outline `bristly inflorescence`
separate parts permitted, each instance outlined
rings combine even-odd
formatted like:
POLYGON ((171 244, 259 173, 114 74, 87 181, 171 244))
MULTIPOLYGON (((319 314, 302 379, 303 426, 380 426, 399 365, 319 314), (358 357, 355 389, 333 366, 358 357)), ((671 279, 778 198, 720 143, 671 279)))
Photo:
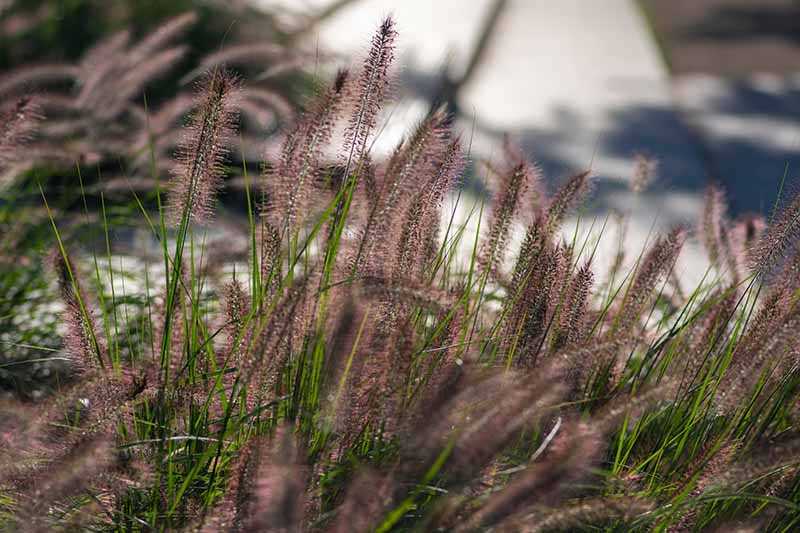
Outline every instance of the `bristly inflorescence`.
POLYGON ((547 219, 550 232, 554 231, 559 227, 570 210, 583 203, 591 188, 591 171, 588 170, 577 173, 568 179, 550 200, 547 210, 547 219))
POLYGON ((658 168, 658 160, 643 154, 636 154, 634 158, 634 168, 632 177, 630 183, 630 189, 635 193, 639 194, 645 191, 654 180, 656 176, 658 168))
POLYGON ((613 332, 623 332, 627 335, 635 334, 647 305, 651 300, 658 283, 664 279, 674 267, 676 261, 686 239, 686 230, 681 227, 676 227, 666 236, 658 239, 641 259, 637 267, 635 276, 627 289, 622 306, 615 319, 613 332))
MULTIPOLYGON (((430 176, 435 176, 447 142, 449 131, 446 125, 446 115, 438 110, 425 118, 419 125, 412 136, 398 147, 390 159, 379 180, 359 245, 356 267, 360 270, 366 267, 376 273, 383 274, 382 270, 392 264, 392 248, 398 245, 398 239, 402 238, 399 217, 409 209, 413 209, 410 203, 418 191, 422 190, 430 176)), ((450 183, 435 184, 441 189, 438 194, 443 194, 450 183)), ((406 265, 407 259, 401 258, 402 263, 395 266, 402 270, 406 265)))
POLYGON ((796 194, 791 199, 785 202, 780 212, 776 213, 773 219, 761 238, 749 249, 749 255, 751 270, 756 276, 768 276, 779 268, 791 252, 795 252, 798 238, 800 234, 800 194, 796 194))
POLYGON ((570 282, 565 295, 560 304, 558 321, 553 334, 553 349, 561 349, 580 342, 585 336, 585 326, 586 313, 590 303, 591 291, 594 279, 594 275, 591 269, 591 265, 588 260, 584 265, 579 268, 570 282))
POLYGON ((224 158, 227 152, 227 144, 233 135, 235 119, 234 104, 237 88, 237 80, 224 70, 214 70, 208 74, 202 83, 198 96, 200 102, 190 122, 176 156, 177 161, 170 184, 169 206, 171 222, 178 224, 185 219, 197 222, 207 221, 212 214, 215 195, 221 184, 224 158))
POLYGON ((456 137, 450 141, 445 149, 440 161, 430 173, 430 177, 423 183, 408 209, 401 224, 402 231, 398 244, 397 257, 393 275, 397 280, 418 278, 426 266, 426 253, 432 253, 434 247, 439 245, 437 240, 441 204, 446 194, 454 188, 460 178, 466 163, 462 150, 460 138, 456 137))
POLYGON ((296 231, 295 224, 299 212, 304 214, 308 206, 308 201, 313 183, 320 173, 322 153, 331 138, 335 122, 344 104, 345 91, 349 74, 348 70, 340 70, 333 83, 322 91, 311 103, 283 144, 280 158, 274 168, 270 169, 266 177, 269 197, 268 204, 264 209, 264 214, 270 216, 273 225, 279 228, 282 233, 288 232, 292 234, 296 231))
POLYGON ((507 144, 506 151, 508 159, 506 168, 500 171, 500 186, 493 198, 490 216, 488 224, 488 232, 482 243, 478 258, 479 263, 484 270, 492 272, 502 264, 512 223, 521 206, 525 200, 525 195, 531 187, 538 187, 542 177, 537 167, 527 162, 517 151, 507 144))
POLYGON ((227 343, 220 359, 221 364, 236 368, 241 367, 250 338, 249 332, 246 328, 248 315, 251 311, 251 304, 250 299, 239 281, 233 280, 225 286, 225 315, 226 321, 224 326, 227 336, 227 343))
POLYGON ((18 99, 8 108, 0 108, 0 172, 9 164, 22 158, 21 149, 30 139, 42 117, 39 105, 35 97, 26 96, 18 99))
POLYGON ((739 282, 739 268, 733 246, 728 215, 728 208, 724 190, 717 183, 712 183, 706 188, 704 207, 700 227, 700 233, 711 263, 721 270, 726 271, 734 284, 739 282))
MULTIPOLYGON (((73 236, 59 232, 55 274, 64 304, 65 347, 79 372, 41 404, 0 410, 0 523, 43 529, 124 529, 218 531, 542 531, 604 528, 617 531, 678 531, 725 527, 732 517, 754 521, 764 530, 789 531, 797 522, 800 359, 799 254, 790 255, 795 229, 781 216, 765 240, 788 237, 770 274, 742 284, 744 251, 760 240, 765 225, 758 215, 729 221, 721 188, 710 188, 699 234, 720 271, 729 266, 732 279, 708 275, 696 289, 682 292, 674 267, 688 234, 679 228, 653 241, 627 274, 621 252, 609 278, 596 279, 593 269, 603 248, 579 215, 568 232, 563 227, 588 196, 592 174, 577 172, 549 195, 535 166, 507 144, 505 163, 489 167, 499 183, 482 233, 468 235, 471 220, 442 219, 443 200, 458 184, 467 162, 455 118, 433 108, 384 162, 368 148, 385 93, 395 34, 391 18, 379 27, 364 69, 352 80, 343 72, 313 96, 266 173, 268 195, 260 218, 248 209, 248 236, 233 254, 186 227, 209 216, 230 138, 237 85, 225 72, 213 69, 196 101, 182 100, 153 120, 159 130, 188 109, 197 108, 181 148, 168 202, 179 232, 160 226, 165 268, 173 272, 152 298, 149 273, 140 300, 125 287, 103 278, 98 260, 95 284, 87 283, 65 250, 75 250, 73 236), (343 162, 327 161, 336 120, 351 111, 343 162), (526 227, 519 251, 510 246, 516 223, 526 227)), ((86 64, 104 65, 127 45, 128 35, 119 33, 90 54, 86 64)), ((142 43, 153 54, 192 19, 186 16, 142 43)), ((269 47, 233 47, 209 59, 245 61, 248 50, 268 55, 269 47)), ((269 98, 269 89, 255 88, 250 96, 269 98)), ((0 384, 11 366, 1 361, 0 384)))
MULTIPOLYGON (((225 30, 226 40, 242 37, 244 41, 201 57, 184 41, 192 41, 202 49, 206 44, 196 41, 196 35, 206 31, 213 17, 199 16, 204 10, 188 11, 164 20, 137 41, 135 31, 128 29, 111 34, 87 49, 75 62, 23 65, 0 75, 0 97, 6 100, 35 93, 48 120, 39 131, 20 167, 45 163, 66 171, 74 170, 75 161, 103 166, 112 162, 114 169, 104 170, 104 181, 96 187, 119 194, 134 188, 151 190, 156 177, 163 177, 171 169, 173 152, 180 140, 184 120, 194 107, 194 100, 186 85, 209 71, 232 66, 244 77, 252 79, 236 106, 243 115, 240 150, 235 155, 250 160, 257 160, 264 151, 263 142, 253 134, 275 133, 292 119, 295 110, 280 78, 321 57, 309 51, 298 52, 295 46, 279 42, 274 33, 243 31, 245 27, 260 27, 266 17, 258 14, 225 30), (266 59, 270 80, 255 76, 254 69, 263 67, 266 59), (175 78, 196 58, 198 63, 179 80, 175 78), (155 93, 148 90, 156 81, 159 85, 155 93), (190 29, 200 33, 188 36, 190 29)), ((218 13, 228 11, 230 2, 218 2, 211 10, 218 13)), ((98 10, 117 11, 105 1, 98 10)))
POLYGON ((108 363, 105 343, 97 326, 95 316, 95 311, 83 292, 79 283, 79 273, 67 254, 56 249, 51 256, 53 268, 56 273, 63 302, 66 306, 63 317, 66 328, 63 342, 71 357, 76 370, 92 374, 108 363))
POLYGON ((361 166, 367 153, 368 140, 377 122, 378 115, 390 85, 390 67, 394 58, 394 51, 397 34, 394 19, 387 17, 373 37, 372 44, 358 79, 353 96, 354 109, 345 132, 345 148, 344 155, 345 175, 361 166))
POLYGON ((302 529, 307 471, 303 463, 302 450, 298 448, 292 427, 280 426, 271 438, 253 436, 239 451, 231 472, 231 484, 221 503, 206 517, 198 531, 211 533, 217 531, 296 531, 302 529))

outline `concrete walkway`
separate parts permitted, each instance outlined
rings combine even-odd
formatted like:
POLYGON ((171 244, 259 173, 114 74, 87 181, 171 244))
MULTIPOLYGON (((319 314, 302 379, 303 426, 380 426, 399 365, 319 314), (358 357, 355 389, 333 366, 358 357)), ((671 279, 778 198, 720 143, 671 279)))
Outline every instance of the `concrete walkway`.
MULTIPOLYGON (((604 0, 599 2, 580 0, 511 0, 501 18, 487 54, 475 75, 460 94, 459 103, 464 123, 477 122, 477 150, 486 155, 504 133, 511 133, 555 180, 592 162, 599 176, 616 181, 626 181, 632 173, 632 154, 642 151, 661 158, 663 174, 669 176, 673 186, 683 188, 703 174, 697 151, 672 110, 668 73, 635 3, 630 0, 604 0)), ((362 53, 374 27, 386 14, 393 13, 399 30, 398 54, 403 110, 393 116, 397 123, 411 122, 427 109, 426 101, 439 78, 443 63, 449 62, 456 75, 462 71, 479 35, 482 23, 493 2, 489 0, 403 0, 361 0, 324 22, 312 38, 327 48, 350 57, 362 53)), ((315 0, 302 3, 317 8, 328 3, 324 0, 315 0)), ((287 0, 259 0, 266 5, 280 5, 287 0)))
MULTIPOLYGON (((476 155, 491 158, 506 132, 540 165, 551 183, 557 183, 572 173, 591 166, 598 179, 592 208, 601 219, 610 210, 620 211, 630 218, 626 244, 635 255, 653 230, 662 230, 677 223, 693 224, 697 220, 707 176, 698 142, 675 110, 669 75, 641 12, 633 0, 510 0, 498 23, 497 29, 483 62, 458 95, 461 130, 474 133, 471 144, 476 155), (639 196, 627 190, 637 152, 659 159, 659 179, 653 189, 639 196)), ((392 112, 390 127, 383 133, 379 149, 388 150, 428 108, 428 102, 446 61, 456 75, 462 72, 478 37, 483 21, 493 3, 488 0, 363 0, 343 9, 320 26, 310 40, 347 57, 363 52, 373 29, 386 14, 394 14, 400 35, 398 46, 401 103, 392 112)), ((684 263, 692 281, 701 277, 705 262, 692 246, 684 263)), ((326 5, 326 0, 303 3, 313 9, 326 5)), ((258 0, 274 8, 287 0, 258 0)))
MULTIPOLYGON (((511 0, 500 20, 488 53, 475 75, 461 93, 459 103, 466 123, 476 119, 479 152, 487 153, 502 133, 510 132, 555 179, 592 162, 597 174, 612 181, 627 181, 632 171, 631 155, 640 150, 661 158, 663 174, 675 189, 691 188, 704 175, 697 150, 672 110, 669 77, 658 50, 635 3, 630 0, 604 0, 599 2, 580 0, 511 0)), ((463 69, 492 2, 488 0, 403 0, 361 0, 339 12, 321 25, 314 36, 325 48, 351 56, 363 51, 373 28, 388 12, 394 14, 400 34, 398 49, 403 101, 407 110, 396 119, 409 121, 426 109, 425 100, 440 74, 441 66, 448 60, 457 74, 463 69)), ((279 5, 287 0, 259 0, 266 5, 279 5)), ((317 8, 327 3, 323 0, 303 3, 317 8)))

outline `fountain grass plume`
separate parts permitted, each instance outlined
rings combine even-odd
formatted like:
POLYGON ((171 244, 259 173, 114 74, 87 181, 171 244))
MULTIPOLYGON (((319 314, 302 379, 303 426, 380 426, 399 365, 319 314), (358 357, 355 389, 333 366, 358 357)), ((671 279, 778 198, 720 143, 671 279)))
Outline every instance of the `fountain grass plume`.
POLYGON ((541 177, 537 168, 518 156, 515 151, 508 148, 509 159, 505 170, 500 171, 500 185, 494 196, 492 203, 487 236, 483 239, 478 257, 478 262, 485 271, 494 271, 503 261, 511 225, 525 199, 525 195, 532 186, 537 187, 541 177))
POLYGON ((198 93, 199 104, 189 123, 178 151, 171 181, 168 202, 171 222, 178 225, 185 217, 194 222, 207 222, 212 213, 216 194, 222 183, 222 164, 227 152, 225 146, 232 135, 235 118, 234 108, 234 100, 236 96, 237 82, 230 74, 222 70, 215 70, 210 72, 200 86, 198 93))
POLYGON ((377 122, 378 115, 390 85, 390 68, 394 58, 395 41, 397 34, 394 20, 388 16, 382 23, 372 39, 371 46, 353 92, 353 111, 345 131, 345 147, 344 156, 346 177, 353 169, 358 169, 367 153, 367 147, 370 136, 377 122))
POLYGON ((349 75, 348 70, 341 70, 337 74, 331 86, 324 89, 310 104, 284 142, 279 161, 268 173, 266 179, 269 190, 268 203, 262 210, 265 216, 273 215, 273 224, 292 235, 296 232, 295 224, 299 213, 305 214, 308 208, 308 200, 313 183, 317 179, 321 167, 322 151, 331 138, 334 126, 344 102, 344 91, 349 75))
MULTIPOLYGON (((396 32, 390 17, 377 29, 366 64, 353 77, 337 76, 310 100, 266 174, 273 200, 262 213, 247 176, 244 181, 246 239, 217 241, 194 223, 209 223, 234 122, 238 84, 222 70, 212 69, 194 101, 182 97, 151 124, 168 136, 183 109, 195 109, 177 156, 166 207, 152 217, 140 195, 136 198, 163 253, 164 280, 154 275, 154 262, 146 261, 142 291, 132 287, 139 271, 119 272, 111 243, 93 262, 77 255, 88 243, 59 218, 69 215, 46 206, 60 246, 48 293, 63 299, 64 345, 49 348, 1 330, 4 351, 37 350, 36 359, 0 359, 0 385, 18 367, 73 358, 78 370, 45 400, 0 404, 0 502, 0 527, 189 531, 516 531, 604 529, 631 532, 700 529, 746 520, 767 530, 790 531, 797 525, 800 364, 800 315, 792 199, 767 230, 759 217, 728 218, 720 188, 709 191, 700 235, 717 262, 739 277, 706 276, 697 288, 675 280, 674 267, 688 235, 680 228, 653 239, 628 273, 623 252, 607 259, 581 209, 592 181, 588 171, 575 174, 549 196, 536 167, 507 144, 504 163, 488 166, 499 182, 488 212, 468 208, 466 220, 440 210, 450 194, 461 209, 470 192, 458 188, 467 164, 457 120, 434 108, 386 160, 369 151, 388 86, 396 32), (340 160, 331 160, 335 121, 349 116, 340 160), (765 264, 749 281, 744 267, 748 248, 765 264), (512 246, 516 224, 527 228, 519 250, 512 246), (609 278, 596 275, 605 258, 613 264, 609 278)), ((101 64, 131 48, 122 33, 94 50, 86 62, 101 64)), ((271 98, 271 88, 252 88, 250 103, 271 98)), ((101 225, 111 236, 116 228, 103 203, 101 225)), ((144 50, 191 22, 186 18, 144 50)), ((159 44, 137 64, 158 58, 159 44)), ((71 98, 48 105, 70 107, 71 98)))
POLYGON ((12 163, 23 159, 21 152, 26 143, 30 140, 43 116, 36 98, 28 96, 17 98, 8 108, 0 108, 0 158, 0 171, 12 163))

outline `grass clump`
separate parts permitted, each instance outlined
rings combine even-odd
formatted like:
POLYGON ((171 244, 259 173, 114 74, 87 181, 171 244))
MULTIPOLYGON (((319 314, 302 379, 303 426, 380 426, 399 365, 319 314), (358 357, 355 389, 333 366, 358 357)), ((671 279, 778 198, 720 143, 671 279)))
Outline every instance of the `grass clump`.
POLYGON ((379 27, 361 71, 340 74, 311 101, 284 143, 278 161, 264 168, 263 187, 252 187, 245 166, 248 257, 231 275, 222 275, 206 237, 236 121, 236 101, 244 90, 226 70, 214 66, 206 77, 179 147, 167 199, 157 192, 158 212, 140 211, 162 252, 158 264, 144 265, 141 298, 115 292, 111 258, 76 254, 43 193, 43 202, 56 239, 50 270, 63 303, 64 349, 72 374, 50 397, 36 404, 6 401, 1 412, 0 499, 5 527, 24 530, 359 531, 548 531, 555 530, 678 531, 741 527, 790 532, 799 520, 797 478, 798 310, 793 201, 765 233, 754 220, 727 221, 721 193, 712 188, 703 221, 704 237, 714 262, 703 284, 687 294, 678 288, 673 269, 689 232, 681 227, 654 241, 625 276, 613 269, 608 280, 597 280, 592 269, 596 247, 590 238, 565 240, 560 229, 566 215, 583 201, 592 183, 588 172, 575 175, 550 197, 541 188, 539 171, 509 144, 503 165, 491 168, 501 187, 486 210, 470 214, 486 227, 472 238, 459 223, 439 224, 439 209, 464 172, 467 155, 445 112, 433 110, 385 162, 372 162, 369 149, 390 84, 395 32, 391 18, 379 27), (337 164, 324 163, 337 123, 346 124, 337 164), (518 221, 527 225, 521 248, 510 258, 509 237, 518 221))

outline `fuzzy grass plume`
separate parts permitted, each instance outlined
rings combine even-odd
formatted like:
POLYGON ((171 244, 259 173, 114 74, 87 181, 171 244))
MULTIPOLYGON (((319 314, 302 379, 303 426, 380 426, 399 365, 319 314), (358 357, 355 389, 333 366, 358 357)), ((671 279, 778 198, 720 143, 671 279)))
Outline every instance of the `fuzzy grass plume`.
MULTIPOLYGON (((464 224, 440 209, 470 171, 457 121, 434 109, 385 162, 368 151, 387 90, 395 37, 394 22, 388 18, 376 31, 366 63, 354 77, 337 76, 311 101, 258 183, 244 182, 246 234, 232 261, 217 260, 231 243, 214 241, 199 222, 209 223, 235 121, 237 82, 214 67, 195 99, 153 118, 157 123, 195 108, 178 153, 166 207, 153 214, 137 203, 164 259, 119 273, 110 248, 88 254, 59 211, 44 206, 59 247, 47 294, 59 300, 64 335, 53 349, 36 345, 38 362, 64 359, 72 371, 50 396, 34 403, 2 401, 0 420, 0 527, 24 530, 174 531, 651 531, 724 530, 739 522, 770 531, 793 531, 800 522, 798 464, 800 367, 795 198, 768 227, 760 217, 728 218, 721 188, 710 188, 699 234, 724 276, 706 276, 700 286, 678 289, 673 268, 690 233, 681 228, 654 238, 630 269, 620 253, 607 280, 592 269, 604 259, 579 210, 592 185, 589 172, 577 173, 550 196, 535 165, 510 147, 502 164, 488 165, 499 183, 487 214, 475 207, 464 224), (334 123, 347 120, 344 148, 330 147, 334 123), (578 210, 577 230, 565 233, 561 226, 578 210), (520 248, 510 246, 517 225, 525 230, 520 248), (474 221, 486 230, 471 236, 466 229, 474 221), (749 253, 756 270, 745 270, 749 253)), ((185 17, 132 49, 150 53, 192 21, 185 17)), ((122 33, 95 50, 90 61, 101 65, 128 44, 122 33)), ((244 50, 233 45, 215 58, 243 60, 244 50)), ((97 225, 115 230, 104 202, 97 225)), ((11 351, 29 343, 22 336, 5 344, 11 351)), ((29 363, 3 360, 0 377, 12 366, 29 363)))
POLYGON ((170 183, 169 209, 172 222, 178 225, 185 217, 194 222, 207 222, 213 211, 215 196, 222 183, 222 166, 227 151, 225 147, 232 135, 235 118, 234 103, 237 88, 235 79, 228 73, 222 70, 215 70, 210 72, 200 86, 198 97, 201 102, 190 121, 184 137, 179 147, 172 179, 170 183))

